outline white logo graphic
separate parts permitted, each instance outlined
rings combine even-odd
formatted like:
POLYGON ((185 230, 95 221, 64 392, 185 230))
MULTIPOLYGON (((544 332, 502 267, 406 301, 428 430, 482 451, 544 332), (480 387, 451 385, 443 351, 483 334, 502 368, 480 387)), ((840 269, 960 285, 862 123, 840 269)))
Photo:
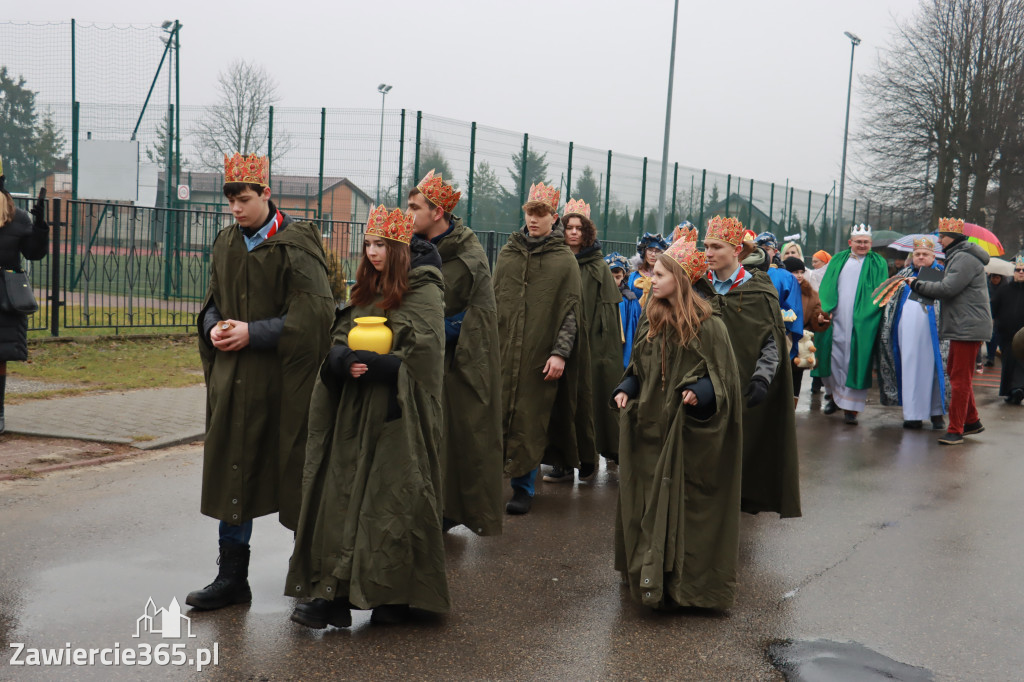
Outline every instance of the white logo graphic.
POLYGON ((167 608, 161 608, 157 609, 151 596, 147 602, 144 610, 144 614, 137 619, 136 633, 132 636, 139 639, 144 631, 153 634, 160 634, 163 639, 174 639, 182 637, 183 623, 184 621, 184 631, 189 639, 197 636, 191 632, 191 622, 189 617, 182 614, 180 606, 175 596, 167 608))

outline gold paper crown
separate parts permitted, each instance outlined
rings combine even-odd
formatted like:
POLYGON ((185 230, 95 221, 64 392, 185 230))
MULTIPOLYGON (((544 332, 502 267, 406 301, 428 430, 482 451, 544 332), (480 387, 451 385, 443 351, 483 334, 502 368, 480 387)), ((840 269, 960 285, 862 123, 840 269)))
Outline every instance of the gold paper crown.
POLYGON ((245 157, 238 153, 231 157, 224 155, 224 184, 237 182, 257 184, 265 187, 269 187, 269 158, 265 156, 259 156, 253 153, 245 157))
POLYGON ((1024 267, 1024 255, 1019 255, 1015 257, 1014 262, 1015 268, 1019 268, 1024 267))
POLYGON ((582 200, 574 200, 570 199, 567 202, 563 212, 563 219, 571 215, 579 215, 589 219, 590 217, 591 209, 589 205, 582 200))
POLYGON ((402 210, 397 208, 390 212, 383 204, 372 210, 368 218, 365 234, 409 244, 413 234, 413 227, 415 216, 411 214, 405 214, 402 210))
POLYGON ((964 234, 964 220, 952 218, 940 218, 938 232, 942 233, 944 232, 949 233, 964 234))
POLYGON ((456 192, 452 186, 444 183, 441 174, 435 175, 435 170, 431 169, 416 187, 431 203, 442 209, 447 213, 451 213, 458 203, 461 197, 461 192, 456 192))
POLYGON ((720 216, 716 216, 708 221, 708 230, 705 238, 719 240, 737 246, 741 245, 744 240, 744 228, 741 222, 737 219, 729 217, 724 218, 720 216))
POLYGON ((919 248, 924 248, 934 250, 935 248, 935 241, 928 237, 924 237, 913 240, 913 247, 915 250, 919 248))
POLYGON ((546 186, 542 183, 532 184, 528 197, 528 202, 538 201, 547 204, 553 211, 557 212, 560 193, 561 191, 552 186, 546 186))
POLYGON ((706 254, 696 248, 696 241, 690 241, 684 238, 676 241, 664 252, 669 257, 684 270, 691 283, 694 283, 706 275, 707 267, 706 254))
POLYGON ((696 227, 687 222, 679 225, 674 229, 671 238, 673 243, 681 239, 690 242, 696 243, 698 235, 696 227))

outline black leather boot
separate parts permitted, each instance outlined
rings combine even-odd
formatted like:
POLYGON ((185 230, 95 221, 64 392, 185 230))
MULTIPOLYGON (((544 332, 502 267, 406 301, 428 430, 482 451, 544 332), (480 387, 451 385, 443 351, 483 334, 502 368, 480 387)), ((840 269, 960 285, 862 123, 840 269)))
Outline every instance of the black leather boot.
POLYGON ((323 629, 330 625, 340 628, 351 626, 351 604, 345 599, 328 600, 321 598, 316 598, 310 602, 297 605, 290 618, 294 622, 313 629, 323 629))
POLYGON ((235 604, 252 603, 252 594, 247 579, 250 551, 249 546, 236 544, 221 544, 220 550, 218 575, 214 581, 201 590, 190 592, 186 598, 186 604, 194 608, 204 610, 212 610, 235 604))

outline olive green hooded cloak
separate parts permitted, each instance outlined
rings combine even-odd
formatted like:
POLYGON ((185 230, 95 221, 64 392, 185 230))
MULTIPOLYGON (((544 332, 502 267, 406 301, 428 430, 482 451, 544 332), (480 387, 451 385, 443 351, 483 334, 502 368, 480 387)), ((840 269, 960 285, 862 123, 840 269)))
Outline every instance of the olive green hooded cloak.
POLYGON ((444 412, 445 422, 441 449, 444 495, 444 516, 483 536, 500 534, 502 526, 502 482, 501 379, 496 307, 489 266, 485 252, 472 230, 455 217, 453 230, 435 244, 443 263, 441 270, 445 286, 444 301, 446 318, 465 311, 457 341, 445 346, 444 412))
POLYGON ((735 597, 740 505, 743 408, 739 376, 725 327, 718 314, 703 322, 698 337, 685 346, 661 337, 647 339, 649 325, 646 317, 641 320, 627 373, 639 379, 639 397, 630 400, 620 414, 621 439, 618 513, 616 517, 616 569, 622 573, 634 598, 653 609, 689 606, 723 609, 730 607, 735 597), (715 391, 716 412, 704 421, 693 417, 682 402, 682 389, 707 375, 715 391))
POLYGON ((393 335, 392 354, 401 359, 396 392, 402 416, 386 422, 389 385, 377 382, 335 377, 325 370, 317 380, 310 407, 308 446, 302 484, 301 514, 284 591, 287 596, 328 599, 347 598, 355 608, 368 609, 387 604, 404 604, 441 614, 450 610, 443 543, 439 452, 443 379, 442 355, 444 346, 443 289, 440 272, 434 267, 416 267, 409 274, 410 288, 399 308, 385 312, 374 306, 338 310, 333 332, 334 344, 346 344, 355 317, 386 316, 393 335))
POLYGON ((237 223, 220 231, 212 248, 211 275, 204 310, 215 304, 222 318, 249 322, 287 316, 276 349, 258 350, 249 347, 232 352, 217 351, 201 331, 199 345, 207 389, 207 401, 201 512, 233 525, 278 511, 281 524, 294 530, 298 519, 302 469, 305 456, 308 407, 317 369, 329 348, 329 331, 335 305, 328 280, 324 252, 318 229, 310 222, 286 222, 284 227, 249 253, 237 223))
POLYGON ((581 285, 580 271, 573 254, 565 244, 561 227, 557 222, 550 236, 532 250, 528 248, 525 228, 513 233, 499 254, 494 271, 494 285, 500 341, 505 472, 512 477, 525 475, 543 463, 577 469, 581 462, 596 462, 589 382, 589 351, 586 334, 578 332, 572 354, 566 361, 563 375, 558 381, 545 381, 543 369, 552 352, 562 324, 570 310, 575 314, 578 330, 582 330, 581 285))
POLYGON ((617 409, 608 407, 608 399, 622 377, 622 356, 623 332, 619 309, 622 296, 601 251, 600 242, 596 243, 575 256, 580 268, 584 322, 582 327, 588 339, 592 384, 592 395, 596 448, 597 452, 614 459, 618 452, 619 433, 617 409))
POLYGON ((717 295, 719 306, 735 356, 741 384, 745 389, 752 377, 763 345, 769 336, 773 337, 780 356, 779 365, 764 401, 752 409, 743 405, 743 474, 742 511, 750 513, 773 511, 784 517, 800 517, 799 470, 792 385, 792 369, 785 340, 785 329, 778 302, 778 293, 769 276, 756 270, 751 279, 723 295, 717 295))

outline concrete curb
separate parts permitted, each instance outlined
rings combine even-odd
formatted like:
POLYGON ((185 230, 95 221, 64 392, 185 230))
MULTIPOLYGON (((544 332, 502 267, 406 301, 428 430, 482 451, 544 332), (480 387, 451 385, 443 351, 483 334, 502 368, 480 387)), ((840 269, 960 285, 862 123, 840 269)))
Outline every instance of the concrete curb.
MULTIPOLYGON (((40 474, 64 470, 113 462, 135 457, 140 453, 127 452, 91 459, 57 464, 46 467, 31 470, 33 474, 40 474)), ((21 475, 20 474, 0 474, 0 481, 28 479, 34 477, 31 475, 21 475)))

